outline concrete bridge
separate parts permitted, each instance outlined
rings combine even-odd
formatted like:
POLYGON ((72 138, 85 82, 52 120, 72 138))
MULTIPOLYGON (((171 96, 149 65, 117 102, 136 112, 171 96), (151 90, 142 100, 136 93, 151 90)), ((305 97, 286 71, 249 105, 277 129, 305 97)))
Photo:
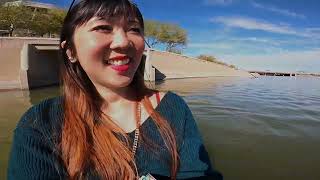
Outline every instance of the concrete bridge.
MULTIPOLYGON (((0 38, 0 60, 1 64, 0 69, 0 89, 28 89, 51 85, 59 84, 59 55, 58 51, 59 47, 59 39, 43 38, 0 38)), ((240 70, 236 70, 229 67, 197 59, 171 53, 153 50, 145 51, 145 80, 152 81, 167 79, 178 78, 204 77, 217 76, 230 76, 253 77, 250 73, 240 70)))
POLYGON ((288 76, 292 77, 293 75, 293 77, 300 76, 305 76, 320 77, 320 73, 314 73, 298 72, 279 72, 263 71, 247 71, 250 73, 255 77, 260 76, 288 76))
POLYGON ((264 76, 296 76, 297 74, 298 73, 292 72, 279 72, 263 71, 249 71, 250 73, 257 74, 264 76))
POLYGON ((28 89, 30 88, 51 85, 59 83, 59 76, 58 74, 59 70, 57 58, 58 58, 58 47, 59 41, 58 39, 34 38, 0 38, 0 60, 1 64, 0 69, 0 89, 28 89))

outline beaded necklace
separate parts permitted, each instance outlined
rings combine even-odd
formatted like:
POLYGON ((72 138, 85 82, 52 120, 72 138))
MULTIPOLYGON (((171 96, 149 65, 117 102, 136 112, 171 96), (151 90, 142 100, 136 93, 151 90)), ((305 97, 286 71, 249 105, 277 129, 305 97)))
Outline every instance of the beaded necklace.
POLYGON ((140 132, 139 130, 141 118, 141 106, 139 102, 137 102, 136 107, 136 124, 135 135, 133 145, 132 151, 134 157, 135 154, 137 149, 138 143, 140 132))
MULTIPOLYGON (((136 124, 135 135, 133 145, 132 152, 134 157, 137 149, 139 137, 140 132, 139 130, 141 119, 141 106, 139 102, 137 102, 136 107, 136 124)), ((137 180, 157 180, 149 173, 146 175, 142 175, 144 176, 139 177, 139 175, 137 176, 137 180)), ((138 175, 138 172, 137 173, 138 175)))

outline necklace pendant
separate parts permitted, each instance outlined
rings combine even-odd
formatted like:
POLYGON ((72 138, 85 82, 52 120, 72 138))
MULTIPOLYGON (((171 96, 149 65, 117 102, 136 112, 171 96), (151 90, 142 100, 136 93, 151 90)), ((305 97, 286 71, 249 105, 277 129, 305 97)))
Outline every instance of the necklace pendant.
POLYGON ((147 175, 143 176, 140 177, 139 180, 156 180, 149 172, 147 175))

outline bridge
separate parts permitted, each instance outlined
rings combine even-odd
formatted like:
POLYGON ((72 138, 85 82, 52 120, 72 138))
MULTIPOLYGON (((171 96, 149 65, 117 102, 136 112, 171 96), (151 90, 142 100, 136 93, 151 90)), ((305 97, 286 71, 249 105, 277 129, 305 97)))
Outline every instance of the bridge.
POLYGON ((301 71, 297 72, 280 72, 264 71, 247 71, 253 75, 258 74, 264 76, 315 76, 320 77, 320 73, 313 73, 299 72, 301 71))
POLYGON ((249 73, 262 75, 263 76, 297 76, 297 73, 295 72, 279 72, 263 71, 248 71, 249 73))
MULTIPOLYGON (((8 38, 0 37, 0 60, 1 64, 0 69, 0 89, 28 89, 52 85, 59 84, 59 61, 60 57, 58 52, 59 46, 59 39, 47 38, 8 38)), ((147 81, 153 81, 169 79, 184 78, 215 77, 213 76, 230 77, 252 77, 252 75, 246 71, 234 69, 227 66, 209 62, 202 60, 185 56, 167 52, 163 52, 155 50, 150 50, 145 52, 144 66, 145 70, 144 74, 147 81)))

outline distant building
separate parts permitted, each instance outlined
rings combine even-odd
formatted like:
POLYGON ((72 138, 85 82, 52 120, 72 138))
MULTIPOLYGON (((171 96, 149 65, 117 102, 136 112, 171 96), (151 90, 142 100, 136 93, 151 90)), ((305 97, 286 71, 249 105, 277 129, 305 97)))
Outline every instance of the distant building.
POLYGON ((50 9, 59 9, 58 7, 52 4, 46 3, 37 2, 33 1, 19 0, 15 1, 13 1, 4 3, 4 6, 23 6, 28 7, 36 11, 46 11, 50 9))

